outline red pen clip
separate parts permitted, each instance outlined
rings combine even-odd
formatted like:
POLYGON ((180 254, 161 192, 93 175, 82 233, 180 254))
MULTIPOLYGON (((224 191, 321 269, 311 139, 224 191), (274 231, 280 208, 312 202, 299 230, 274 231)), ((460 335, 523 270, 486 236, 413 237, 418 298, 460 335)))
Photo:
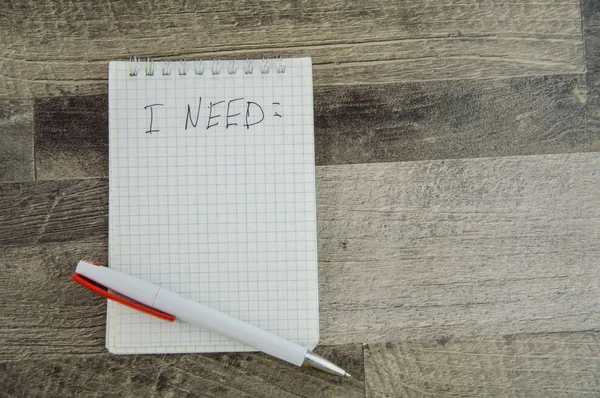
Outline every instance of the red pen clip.
MULTIPOLYGON (((108 299, 112 300, 136 310, 159 318, 171 322, 175 321, 175 316, 165 313, 139 303, 122 296, 116 295, 110 292, 103 286, 80 274, 74 273, 71 278, 76 282, 90 290, 108 299)), ((89 263, 97 266, 101 265, 86 261, 89 263)))

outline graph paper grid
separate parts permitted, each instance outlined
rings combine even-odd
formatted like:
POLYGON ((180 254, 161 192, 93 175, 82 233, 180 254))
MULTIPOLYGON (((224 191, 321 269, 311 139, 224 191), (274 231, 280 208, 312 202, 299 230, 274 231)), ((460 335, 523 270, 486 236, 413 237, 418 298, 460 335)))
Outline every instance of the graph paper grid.
MULTIPOLYGON (((169 63, 154 62, 154 75, 146 75, 143 61, 136 76, 130 76, 131 62, 110 62, 109 70, 109 267, 148 281, 210 306, 311 349, 319 339, 312 66, 310 57, 277 60, 268 60, 269 73, 261 73, 262 60, 254 61, 253 73, 245 73, 244 62, 206 61, 203 74, 196 73, 193 63, 170 63, 171 74, 163 75, 169 63), (285 73, 276 70, 281 61, 285 67, 285 73), (220 65, 219 74, 213 74, 213 68, 220 65)), ((251 349, 212 332, 180 322, 167 322, 109 301, 107 319, 107 349, 114 354, 246 351, 251 349)))

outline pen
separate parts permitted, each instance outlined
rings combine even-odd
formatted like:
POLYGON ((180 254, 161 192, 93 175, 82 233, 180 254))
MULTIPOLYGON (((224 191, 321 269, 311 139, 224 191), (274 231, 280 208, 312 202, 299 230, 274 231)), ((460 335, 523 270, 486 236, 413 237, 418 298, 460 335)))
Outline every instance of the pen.
POLYGON ((333 375, 352 377, 348 373, 333 363, 297 344, 205 305, 179 295, 169 290, 145 281, 100 265, 84 260, 80 260, 71 279, 102 296, 143 312, 171 322, 178 320, 197 326, 211 330, 228 338, 242 343, 270 355, 297 366, 310 366, 333 375), (109 289, 119 294, 117 295, 104 289, 109 289))

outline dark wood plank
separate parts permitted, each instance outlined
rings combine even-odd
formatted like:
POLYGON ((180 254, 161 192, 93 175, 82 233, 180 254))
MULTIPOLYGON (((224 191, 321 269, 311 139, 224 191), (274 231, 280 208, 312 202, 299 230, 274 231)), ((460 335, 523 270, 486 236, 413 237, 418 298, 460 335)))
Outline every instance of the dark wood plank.
POLYGON ((585 54, 587 74, 587 94, 586 98, 589 112, 592 117, 593 127, 591 130, 591 136, 592 146, 594 150, 600 152, 600 2, 595 0, 582 0, 583 33, 585 44, 585 54))
POLYGON ((345 366, 352 366, 356 377, 350 379, 328 375, 313 369, 298 368, 262 354, 252 353, 221 354, 151 355, 135 355, 119 356, 107 354, 99 354, 75 356, 64 354, 42 359, 29 359, 16 362, 0 363, 0 384, 2 388, 0 395, 24 397, 42 396, 53 397, 107 396, 122 397, 153 397, 157 396, 194 397, 364 397, 364 384, 362 350, 361 344, 318 348, 323 355, 332 355, 345 366))
POLYGON ((0 184, 0 245, 16 245, 33 243, 75 241, 102 242, 106 241, 108 232, 108 185, 106 179, 88 179, 86 180, 71 180, 4 183, 0 184))
POLYGON ((584 72, 580 3, 574 0, 537 0, 511 1, 468 0, 450 4, 425 0, 395 4, 387 2, 317 1, 301 2, 275 1, 262 3, 258 8, 253 1, 234 2, 214 0, 195 4, 173 0, 158 3, 149 0, 128 4, 116 2, 101 5, 91 2, 65 4, 54 1, 9 4, 0 18, 5 35, 0 51, 0 98, 106 94, 107 60, 128 59, 132 55, 179 58, 224 59, 284 55, 314 57, 314 78, 316 86, 336 84, 383 83, 437 79, 482 78, 584 72))
POLYGON ((589 90, 588 95, 591 105, 595 106, 598 114, 600 114, 600 3, 596 0, 582 0, 582 9, 583 31, 585 46, 585 57, 587 73, 587 81, 589 90))
MULTIPOLYGON (((586 103, 586 84, 584 75, 561 75, 497 80, 431 82, 398 84, 341 86, 315 89, 316 161, 318 165, 477 157, 596 151, 593 137, 600 129, 599 117, 593 117, 593 111, 586 103)), ((107 96, 83 97, 57 98, 38 102, 36 108, 36 166, 38 178, 46 179, 107 177, 108 139, 107 96)))
POLYGON ((441 336, 436 339, 392 343, 372 344, 365 346, 365 365, 367 397, 429 397, 433 396, 454 397, 590 397, 600 397, 600 333, 596 332, 527 335, 510 335, 490 337, 478 337, 457 339, 450 336, 441 336))
POLYGON ((34 178, 33 123, 33 102, 25 100, 14 100, 10 101, 0 101, 0 181, 32 180, 34 178))
POLYGON ((70 278, 78 259, 89 258, 105 264, 107 257, 107 248, 105 243, 69 243, 38 245, 6 248, 0 252, 0 285, 4 299, 0 302, 1 322, 0 383, 3 392, 13 396, 79 396, 102 391, 109 395, 128 396, 145 396, 169 394, 203 393, 207 396, 294 396, 364 396, 362 344, 318 347, 316 351, 337 362, 355 377, 350 382, 309 369, 299 369, 263 354, 251 353, 208 355, 119 356, 108 355, 104 346, 105 340, 106 302, 75 283, 70 278))
POLYGON ((593 150, 591 134, 598 127, 593 122, 585 103, 586 90, 585 75, 561 75, 553 76, 477 81, 456 81, 379 85, 342 86, 319 88, 315 91, 316 160, 319 165, 415 160, 585 152, 593 150))
POLYGON ((108 172, 108 99, 106 95, 99 96, 65 97, 36 101, 35 108, 35 146, 37 179, 61 179, 94 176, 107 176, 108 172))

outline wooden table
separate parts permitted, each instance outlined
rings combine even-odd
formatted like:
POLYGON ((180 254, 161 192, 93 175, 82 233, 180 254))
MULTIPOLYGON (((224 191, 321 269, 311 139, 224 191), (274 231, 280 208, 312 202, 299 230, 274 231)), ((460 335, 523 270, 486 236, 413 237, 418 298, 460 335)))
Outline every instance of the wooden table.
POLYGON ((335 397, 457 396, 596 397, 600 395, 600 60, 600 2, 593 0, 489 0, 388 2, 300 1, 251 2, 207 1, 198 4, 171 0, 164 2, 3 2, 0 18, 0 331, 0 396, 200 396, 335 397), (321 341, 318 351, 347 368, 356 378, 344 381, 310 370, 299 370, 261 354, 112 356, 104 349, 105 303, 69 281, 77 260, 83 256, 104 263, 107 258, 107 62, 135 55, 165 59, 256 58, 278 56, 309 56, 313 57, 317 167, 321 341))

